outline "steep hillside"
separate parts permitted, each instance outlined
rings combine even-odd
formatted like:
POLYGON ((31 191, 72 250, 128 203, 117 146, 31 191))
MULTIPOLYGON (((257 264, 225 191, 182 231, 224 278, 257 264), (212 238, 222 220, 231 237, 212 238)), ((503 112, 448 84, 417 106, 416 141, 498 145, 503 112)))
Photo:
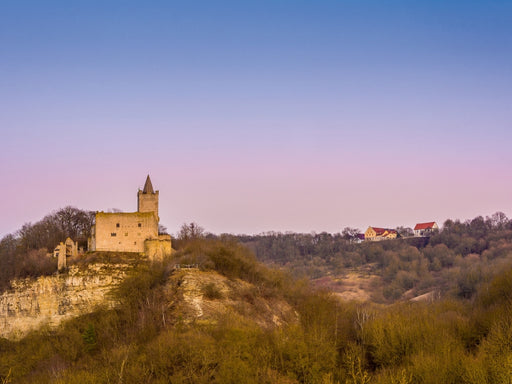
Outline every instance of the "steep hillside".
POLYGON ((214 271, 202 271, 195 268, 190 269, 182 269, 173 271, 166 286, 168 303, 171 307, 171 317, 188 323, 195 322, 209 324, 217 322, 228 314, 250 319, 263 328, 271 329, 286 324, 292 324, 298 322, 298 315, 283 298, 275 297, 262 297, 254 285, 240 279, 229 279, 214 271))
MULTIPOLYGON (((74 260, 74 264, 66 273, 13 281, 11 289, 2 295, 4 328, 1 335, 13 341, 0 340, 0 378, 5 382, 112 382, 139 382, 141 376, 148 375, 144 383, 162 376, 154 365, 171 363, 157 360, 162 358, 160 348, 168 348, 171 336, 174 353, 185 353, 191 365, 203 353, 212 353, 212 332, 219 337, 234 338, 232 343, 253 343, 256 352, 258 340, 286 328, 299 326, 299 314, 282 289, 288 284, 281 274, 266 268, 255 261, 245 249, 231 242, 201 240, 190 244, 172 258, 161 263, 129 262, 118 255, 88 254, 81 260, 74 260), (155 359, 143 364, 148 372, 138 371, 142 353, 155 359), (183 263, 184 259, 196 261, 193 266, 183 263), (123 365, 129 360, 131 368, 123 365), (91 364, 96 370, 89 370, 91 364)), ((188 374, 208 383, 212 379, 217 363, 205 366, 194 366, 197 372, 188 374)), ((178 383, 183 381, 182 364, 173 364, 178 383)), ((271 379, 283 376, 266 367, 264 374, 271 379)), ((230 342, 218 356, 224 355, 235 345, 230 342)), ((215 372, 215 377, 227 377, 228 372, 215 372)))
MULTIPOLYGON (((125 256, 112 253, 91 253, 70 261, 73 263, 65 272, 36 278, 14 279, 11 283, 11 289, 0 294, 0 337, 18 339, 35 330, 45 327, 55 329, 64 321, 96 311, 100 308, 109 309, 118 306, 124 299, 115 293, 126 277, 133 276, 148 267, 147 260, 129 255, 125 256)), ((171 264, 170 260, 166 266, 168 270, 161 300, 166 304, 161 314, 172 322, 179 320, 186 323, 199 322, 213 323, 228 313, 242 317, 248 317, 264 328, 269 328, 297 321, 297 315, 284 299, 275 297, 261 297, 257 287, 246 281, 235 278, 229 279, 213 270, 201 270, 198 266, 181 268, 179 264, 171 264)))

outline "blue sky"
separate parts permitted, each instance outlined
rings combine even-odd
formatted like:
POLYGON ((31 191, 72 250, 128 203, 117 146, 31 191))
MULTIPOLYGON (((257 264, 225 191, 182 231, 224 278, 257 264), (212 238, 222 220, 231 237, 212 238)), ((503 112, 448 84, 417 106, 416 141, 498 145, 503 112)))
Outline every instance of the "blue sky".
POLYGON ((512 131, 512 1, 358 1, 175 2, 171 1, 5 1, 0 4, 0 174, 4 184, 0 235, 14 231, 25 222, 37 220, 50 211, 69 204, 85 209, 100 210, 114 207, 129 211, 135 209, 135 193, 149 171, 162 197, 162 220, 174 233, 184 221, 194 220, 214 232, 258 232, 266 230, 339 231, 345 226, 413 226, 415 222, 455 218, 466 219, 500 210, 511 216, 512 182, 510 178, 512 131))

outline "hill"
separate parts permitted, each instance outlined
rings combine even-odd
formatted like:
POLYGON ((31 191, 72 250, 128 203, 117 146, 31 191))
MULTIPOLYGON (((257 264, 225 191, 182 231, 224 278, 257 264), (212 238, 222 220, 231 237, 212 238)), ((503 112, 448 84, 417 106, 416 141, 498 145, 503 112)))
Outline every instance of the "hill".
POLYGON ((297 277, 307 277, 319 286, 326 287, 338 293, 342 297, 359 299, 388 304, 400 300, 406 300, 432 292, 438 296, 471 299, 475 294, 479 285, 484 283, 512 261, 512 222, 502 213, 498 212, 487 218, 480 216, 465 222, 446 220, 441 231, 429 238, 403 238, 389 241, 354 243, 351 238, 340 234, 322 233, 318 234, 280 233, 273 232, 254 236, 237 236, 238 240, 250 248, 259 260, 269 265, 287 270, 297 277))
MULTIPOLYGON (((139 282, 135 277, 148 272, 146 268, 165 268, 165 280, 162 284, 161 300, 166 303, 162 310, 163 321, 173 323, 177 319, 186 324, 193 322, 213 323, 227 313, 251 319, 262 328, 270 328, 298 320, 297 316, 289 304, 268 285, 268 277, 272 273, 267 273, 253 260, 233 260, 235 246, 218 243, 220 255, 226 252, 223 260, 215 256, 218 266, 229 278, 215 271, 211 256, 207 261, 191 264, 178 263, 183 258, 198 260, 192 252, 179 253, 171 260, 167 260, 162 265, 153 263, 145 257, 134 253, 94 252, 69 258, 68 263, 69 267, 66 271, 36 278, 13 279, 10 283, 11 288, 0 295, 0 316, 3 325, 0 331, 0 337, 15 339, 22 337, 32 330, 37 330, 44 326, 52 330, 68 319, 93 312, 99 309, 109 309, 117 307, 124 298, 116 290, 128 289, 126 278, 138 289, 139 282), (245 268, 245 280, 238 278, 238 268, 245 268)), ((205 249, 198 240, 188 247, 205 249)), ((130 287, 129 295, 140 295, 130 287)))

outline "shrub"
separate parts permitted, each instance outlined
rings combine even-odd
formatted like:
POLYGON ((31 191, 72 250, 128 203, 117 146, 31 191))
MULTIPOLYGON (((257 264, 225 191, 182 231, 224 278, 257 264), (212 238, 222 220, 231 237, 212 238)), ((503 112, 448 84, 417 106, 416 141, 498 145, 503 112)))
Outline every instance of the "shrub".
POLYGON ((205 298, 209 299, 210 300, 214 300, 223 298, 223 295, 220 289, 213 282, 207 284, 202 287, 202 292, 205 298))

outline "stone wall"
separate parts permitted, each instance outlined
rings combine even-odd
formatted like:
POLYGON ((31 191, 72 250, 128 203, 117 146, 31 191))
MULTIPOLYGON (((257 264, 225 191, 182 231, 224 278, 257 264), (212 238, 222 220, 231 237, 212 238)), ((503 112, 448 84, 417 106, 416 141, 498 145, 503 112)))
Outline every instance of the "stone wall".
POLYGON ((116 303, 107 294, 125 277, 126 273, 131 267, 126 264, 98 264, 89 265, 80 269, 76 266, 70 267, 68 273, 29 279, 15 280, 11 283, 12 289, 0 295, 0 337, 15 339, 22 337, 30 331, 44 326, 55 327, 65 320, 94 311, 100 305, 111 307, 116 303))
POLYGON ((158 239, 158 222, 157 218, 153 212, 115 213, 110 213, 98 212, 96 215, 96 221, 94 231, 94 242, 95 248, 89 250, 96 251, 144 252, 144 241, 147 239, 158 239))
POLYGON ((144 253, 148 258, 149 260, 154 261, 163 260, 164 257, 171 255, 172 251, 171 243, 171 239, 170 235, 159 235, 158 239, 147 240, 143 243, 145 248, 144 253))

